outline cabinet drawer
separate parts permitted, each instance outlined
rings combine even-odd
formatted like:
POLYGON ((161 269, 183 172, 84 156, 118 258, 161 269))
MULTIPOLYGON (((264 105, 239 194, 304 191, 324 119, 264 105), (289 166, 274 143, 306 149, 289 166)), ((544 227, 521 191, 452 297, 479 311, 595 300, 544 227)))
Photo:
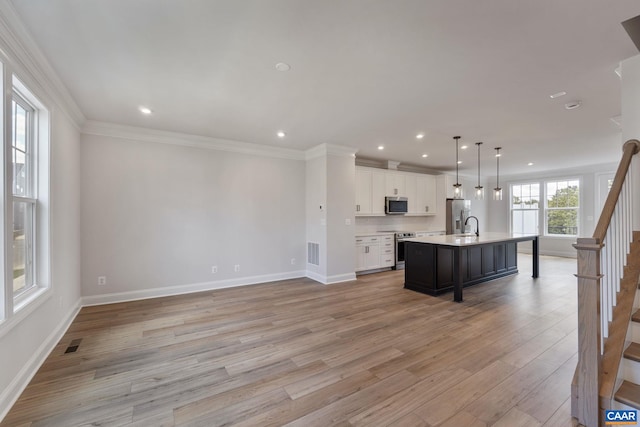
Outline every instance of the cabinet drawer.
POLYGON ((379 244, 381 240, 379 236, 365 236, 361 237, 356 237, 356 244, 379 244))
POLYGON ((383 254, 381 258, 381 263, 382 267, 386 267, 393 266, 395 265, 395 261, 393 257, 386 254, 383 254))
POLYGON ((383 242, 389 242, 393 243, 394 241, 394 236, 392 235, 383 235, 385 236, 381 236, 383 242))
POLYGON ((391 254, 392 256, 394 252, 393 248, 383 248, 381 252, 384 255, 391 254))

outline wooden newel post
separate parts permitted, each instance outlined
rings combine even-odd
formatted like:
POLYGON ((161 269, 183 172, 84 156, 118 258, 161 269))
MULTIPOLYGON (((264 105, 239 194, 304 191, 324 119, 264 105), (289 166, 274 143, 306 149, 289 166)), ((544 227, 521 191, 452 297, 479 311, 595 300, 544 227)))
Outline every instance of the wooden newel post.
POLYGON ((597 238, 578 238, 574 246, 577 250, 577 258, 578 328, 578 343, 579 359, 572 389, 572 416, 582 424, 588 427, 599 427, 599 400, 601 345, 600 300, 600 282, 602 276, 600 270, 600 251, 603 246, 597 238))

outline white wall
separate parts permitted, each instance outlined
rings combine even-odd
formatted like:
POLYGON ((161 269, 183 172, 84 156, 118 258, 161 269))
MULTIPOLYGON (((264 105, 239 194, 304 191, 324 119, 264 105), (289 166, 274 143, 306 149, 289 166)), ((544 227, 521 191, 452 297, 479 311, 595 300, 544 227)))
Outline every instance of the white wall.
MULTIPOLYGON (((557 170, 550 172, 525 174, 501 178, 503 191, 503 200, 499 202, 489 201, 490 205, 489 210, 490 214, 488 218, 490 231, 508 232, 510 225, 510 209, 509 205, 510 197, 510 185, 515 183, 536 182, 542 183, 547 180, 579 177, 581 181, 581 206, 579 219, 580 227, 580 237, 591 236, 600 213, 600 208, 598 204, 598 195, 597 178, 599 174, 615 171, 616 164, 606 164, 576 169, 557 170)), ((544 224, 541 217, 539 224, 540 240, 540 253, 548 255, 575 257, 577 253, 572 246, 576 238, 554 237, 544 237, 544 224)), ((524 251, 529 251, 529 244, 522 244, 518 247, 524 251)), ((540 208, 544 210, 542 202, 540 208)))
POLYGON ((327 273, 327 216, 326 212, 327 208, 327 158, 324 154, 323 156, 314 155, 306 161, 306 189, 305 193, 306 207, 306 242, 315 243, 319 245, 319 265, 306 263, 307 274, 315 280, 322 282, 326 281, 327 273))
POLYGON ((334 153, 330 151, 327 156, 327 187, 329 196, 327 202, 327 255, 328 261, 327 278, 330 283, 355 279, 355 215, 353 207, 355 203, 355 157, 347 153, 334 153))
POLYGON ((88 303, 133 299, 304 276, 305 236, 305 161, 254 155, 97 135, 83 134, 81 152, 81 183, 82 293, 88 303), (106 286, 97 286, 98 276, 107 276, 106 286), (218 272, 212 275, 212 266, 217 266, 218 272), (240 266, 240 272, 233 271, 235 264, 240 266))
POLYGON ((51 117, 50 162, 51 166, 50 189, 51 210, 50 223, 50 246, 51 276, 50 291, 40 300, 35 301, 25 308, 7 323, 0 325, 0 420, 5 414, 58 341, 77 312, 80 302, 80 251, 79 228, 80 219, 79 200, 79 131, 61 111, 53 109, 51 117))
MULTIPOLYGON (((640 54, 621 62, 622 88, 622 142, 632 139, 640 140, 640 54)), ((633 230, 640 230, 640 198, 638 190, 640 187, 640 155, 635 155, 632 162, 632 179, 634 184, 632 194, 637 196, 633 198, 633 213, 634 211, 633 226, 633 230)))

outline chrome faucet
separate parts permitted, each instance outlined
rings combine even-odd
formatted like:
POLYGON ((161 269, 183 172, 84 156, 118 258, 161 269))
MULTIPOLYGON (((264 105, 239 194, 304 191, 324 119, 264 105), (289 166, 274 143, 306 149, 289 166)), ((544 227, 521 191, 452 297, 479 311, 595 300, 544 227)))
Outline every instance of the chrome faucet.
POLYGON ((472 218, 476 220, 476 231, 475 233, 478 238, 479 236, 479 222, 477 218, 478 217, 472 216, 468 216, 465 221, 464 225, 466 226, 469 220, 470 219, 472 218))

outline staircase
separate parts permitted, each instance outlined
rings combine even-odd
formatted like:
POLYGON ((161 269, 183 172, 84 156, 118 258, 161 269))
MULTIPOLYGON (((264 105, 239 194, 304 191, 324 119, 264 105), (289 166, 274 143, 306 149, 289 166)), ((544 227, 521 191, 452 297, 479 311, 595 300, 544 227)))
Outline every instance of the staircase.
MULTIPOLYGON (((614 395, 615 401, 622 405, 610 409, 627 409, 632 408, 640 410, 640 309, 636 309, 631 317, 631 321, 629 328, 628 337, 631 341, 624 351, 623 355, 622 368, 620 373, 621 378, 618 382, 622 381, 614 395)), ((640 292, 633 299, 635 302, 634 306, 637 307, 640 305, 638 300, 640 292)), ((640 286, 640 281, 636 281, 635 290, 640 286)))
POLYGON ((640 298, 638 290, 640 274, 640 232, 633 230, 633 195, 638 193, 637 189, 632 191, 630 167, 633 156, 640 151, 640 140, 628 140, 623 147, 623 154, 606 201, 592 237, 578 239, 574 246, 577 250, 578 312, 578 361, 572 385, 571 413, 575 423, 589 427, 602 425, 604 410, 640 408, 640 310, 633 311, 640 306, 636 299, 640 298))

